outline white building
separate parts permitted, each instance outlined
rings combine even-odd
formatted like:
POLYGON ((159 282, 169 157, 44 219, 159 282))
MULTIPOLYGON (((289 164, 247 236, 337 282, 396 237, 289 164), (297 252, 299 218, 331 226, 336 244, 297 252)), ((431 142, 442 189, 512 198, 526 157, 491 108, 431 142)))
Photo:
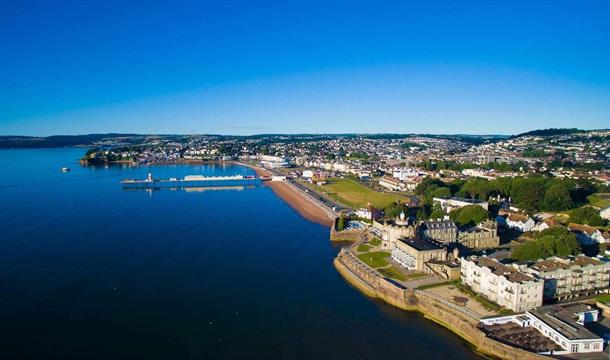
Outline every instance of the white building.
POLYGON ((303 170, 302 175, 302 177, 306 179, 310 179, 313 178, 314 174, 315 173, 311 170, 303 170))
POLYGON ((470 199, 455 197, 434 197, 432 202, 439 204, 443 210, 447 213, 451 212, 453 210, 467 206, 476 205, 480 206, 486 210, 488 210, 488 204, 487 202, 475 199, 470 199))
POLYGON ((510 228, 522 232, 526 232, 533 231, 536 224, 533 219, 526 215, 519 214, 515 213, 511 213, 505 218, 500 215, 497 219, 499 223, 501 223, 510 228))
POLYGON ((526 312, 526 316, 530 319, 530 325, 539 331, 566 351, 572 353, 587 353, 603 351, 603 339, 593 333, 583 326, 586 322, 597 321, 598 317, 598 310, 594 309, 587 305, 581 304, 573 305, 550 305, 526 312))
POLYGON ((405 181, 409 178, 418 177, 419 175, 418 171, 415 169, 405 168, 407 169, 397 169, 392 172, 392 176, 397 179, 401 181, 405 181))
POLYGON ((535 308, 542 305, 544 282, 523 273, 513 267, 502 264, 496 260, 486 257, 474 257, 464 258, 461 262, 461 276, 462 282, 470 287, 476 292, 499 305, 515 311, 524 311, 535 308))
POLYGON ((589 226, 580 224, 572 223, 568 225, 568 229, 572 232, 576 234, 577 238, 582 245, 590 245, 606 243, 609 239, 606 238, 600 230, 594 227, 589 226))
POLYGON ((564 300, 581 296, 589 296, 594 295, 606 289, 610 286, 610 262, 586 256, 578 256, 574 257, 552 257, 544 260, 540 260, 534 263, 523 270, 536 277, 544 280, 544 299, 551 299, 564 300))
POLYGON ((379 179, 379 185, 393 191, 400 191, 405 189, 405 185, 401 182, 395 179, 388 177, 383 177, 379 179))
POLYGON ((530 310, 523 314, 519 314, 481 319, 481 323, 485 326, 487 331, 493 331, 494 326, 510 323, 514 323, 523 328, 533 328, 543 336, 549 339, 560 347, 563 351, 556 351, 555 354, 578 353, 590 353, 603 351, 603 339, 586 328, 584 325, 590 322, 598 321, 599 311, 591 306, 584 304, 575 303, 562 305, 558 304, 540 307, 534 310, 530 310))

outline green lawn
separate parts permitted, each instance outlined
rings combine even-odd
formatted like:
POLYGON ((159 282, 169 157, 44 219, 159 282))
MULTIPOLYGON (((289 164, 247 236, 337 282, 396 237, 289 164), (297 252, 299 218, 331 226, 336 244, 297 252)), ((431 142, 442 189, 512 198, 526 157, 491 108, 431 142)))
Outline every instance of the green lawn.
POLYGON ((610 302, 610 294, 602 294, 595 297, 595 300, 599 302, 606 303, 610 302))
POLYGON ((335 200, 351 207, 357 208, 364 207, 369 203, 378 208, 386 208, 397 200, 405 200, 408 198, 402 195, 379 192, 362 185, 355 181, 350 179, 330 179, 327 185, 320 186, 316 186, 315 189, 320 192, 335 200))
POLYGON ((371 246, 362 244, 358 246, 357 249, 358 252, 368 252, 371 248, 371 246))
POLYGON ((373 238, 369 241, 369 244, 373 246, 377 246, 381 245, 381 240, 375 237, 373 238))
POLYGON ((377 271, 382 275, 389 278, 401 281, 405 281, 407 278, 405 275, 393 266, 389 268, 378 269, 377 271))
POLYGON ((386 266, 390 263, 385 259, 391 255, 387 252, 371 252, 362 254, 356 256, 368 265, 373 268, 377 268, 386 266))
POLYGON ((593 206, 598 208, 603 209, 609 206, 610 206, 610 194, 608 193, 595 193, 597 194, 590 195, 587 199, 589 204, 593 206))

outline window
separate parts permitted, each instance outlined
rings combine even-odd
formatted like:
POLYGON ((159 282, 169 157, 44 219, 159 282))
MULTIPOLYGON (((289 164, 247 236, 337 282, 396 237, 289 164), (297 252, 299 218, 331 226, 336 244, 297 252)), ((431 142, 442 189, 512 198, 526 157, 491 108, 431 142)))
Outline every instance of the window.
POLYGON ((573 353, 577 353, 579 349, 579 345, 577 344, 572 344, 571 347, 571 352, 573 353))
POLYGON ((584 350, 589 350, 590 346, 591 345, 587 343, 585 344, 584 345, 584 350))
POLYGON ((595 343, 593 347, 596 351, 597 350, 599 349, 599 345, 601 345, 599 343, 595 343))

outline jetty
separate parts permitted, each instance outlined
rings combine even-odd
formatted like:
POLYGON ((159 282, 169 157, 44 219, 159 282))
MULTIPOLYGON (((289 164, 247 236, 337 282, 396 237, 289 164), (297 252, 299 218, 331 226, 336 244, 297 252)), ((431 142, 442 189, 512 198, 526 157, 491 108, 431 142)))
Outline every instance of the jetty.
POLYGON ((122 179, 121 184, 124 189, 148 189, 171 188, 189 188, 193 187, 197 188, 206 187, 230 187, 256 185, 260 183, 264 179, 254 176, 233 175, 229 176, 214 176, 188 175, 182 178, 178 178, 156 179, 149 173, 146 179, 142 180, 134 179, 122 179))

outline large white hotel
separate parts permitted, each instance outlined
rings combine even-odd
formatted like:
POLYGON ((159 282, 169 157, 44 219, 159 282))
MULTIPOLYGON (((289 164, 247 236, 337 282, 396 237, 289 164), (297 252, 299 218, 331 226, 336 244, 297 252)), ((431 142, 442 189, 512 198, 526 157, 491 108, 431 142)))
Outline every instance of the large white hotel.
POLYGON ((532 309, 542 305, 543 297, 544 282, 529 275, 524 274, 514 267, 508 266, 488 257, 477 257, 473 256, 461 260, 461 276, 462 282, 470 287, 476 292, 499 305, 515 311, 520 312, 532 309))

